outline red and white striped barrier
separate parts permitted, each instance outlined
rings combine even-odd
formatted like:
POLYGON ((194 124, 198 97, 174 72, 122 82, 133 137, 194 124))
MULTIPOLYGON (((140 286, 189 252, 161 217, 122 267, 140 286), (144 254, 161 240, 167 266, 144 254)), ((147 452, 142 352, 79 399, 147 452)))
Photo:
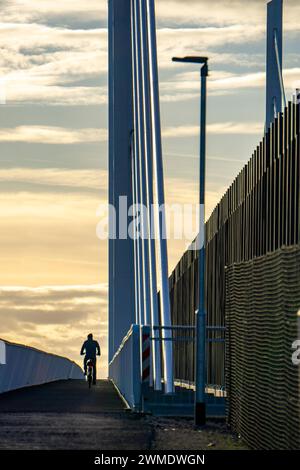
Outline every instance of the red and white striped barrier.
POLYGON ((150 327, 144 325, 141 329, 142 354, 142 382, 145 383, 149 383, 150 381, 150 364, 151 354, 150 333, 150 327))

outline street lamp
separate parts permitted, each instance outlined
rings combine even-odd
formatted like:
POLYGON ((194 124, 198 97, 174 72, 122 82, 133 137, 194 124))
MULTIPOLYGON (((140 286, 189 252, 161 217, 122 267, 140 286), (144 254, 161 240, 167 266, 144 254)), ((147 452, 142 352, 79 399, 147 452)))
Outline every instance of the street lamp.
POLYGON ((205 286, 205 184, 206 180, 205 176, 206 166, 206 112, 207 90, 208 62, 208 57, 191 56, 182 58, 173 58, 172 61, 177 62, 198 64, 202 65, 200 70, 201 80, 201 97, 200 128, 200 181, 199 198, 200 208, 199 231, 198 240, 200 240, 199 253, 199 281, 198 285, 199 293, 199 304, 195 319, 196 327, 196 344, 195 361, 196 365, 195 378, 195 423, 198 427, 206 424, 206 406, 205 399, 206 377, 206 331, 205 286))

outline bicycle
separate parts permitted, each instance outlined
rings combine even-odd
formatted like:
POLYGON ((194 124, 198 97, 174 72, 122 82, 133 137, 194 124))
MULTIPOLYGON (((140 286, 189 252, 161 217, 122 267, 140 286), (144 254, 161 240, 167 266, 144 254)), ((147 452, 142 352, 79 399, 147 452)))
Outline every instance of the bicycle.
POLYGON ((87 362, 87 380, 89 388, 90 389, 93 382, 94 366, 92 359, 89 359, 87 362))

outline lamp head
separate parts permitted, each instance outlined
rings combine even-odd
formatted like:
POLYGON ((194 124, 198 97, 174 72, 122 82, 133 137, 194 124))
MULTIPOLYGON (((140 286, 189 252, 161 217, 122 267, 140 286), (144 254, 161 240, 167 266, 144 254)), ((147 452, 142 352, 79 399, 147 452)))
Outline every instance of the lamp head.
POLYGON ((178 57, 173 57, 172 60, 174 62, 191 63, 202 64, 206 65, 208 61, 208 59, 207 57, 197 56, 187 56, 185 57, 180 58, 178 57))

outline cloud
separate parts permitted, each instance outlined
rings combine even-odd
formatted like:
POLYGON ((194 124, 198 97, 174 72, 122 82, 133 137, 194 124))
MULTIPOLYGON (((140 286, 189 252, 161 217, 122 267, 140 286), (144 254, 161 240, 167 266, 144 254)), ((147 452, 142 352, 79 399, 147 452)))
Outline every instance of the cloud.
POLYGON ((100 340, 102 351, 102 356, 100 360, 100 369, 102 377, 107 377, 107 296, 108 288, 106 284, 97 285, 75 285, 45 286, 34 288, 20 286, 0 287, 0 308, 1 338, 15 342, 29 345, 53 353, 66 356, 80 364, 81 360, 79 353, 82 342, 90 331, 94 332, 96 338, 100 340))
MULTIPOLYGON (((166 204, 172 206, 174 211, 176 204, 193 204, 194 206, 198 204, 199 196, 199 189, 197 177, 192 180, 177 177, 167 178, 165 184, 166 199, 166 204)), ((179 240, 174 239, 174 234, 179 229, 174 224, 174 218, 172 218, 170 209, 167 218, 168 231, 173 235, 168 241, 169 272, 171 273, 177 264, 183 254, 190 245, 197 233, 197 228, 193 222, 192 225, 186 226, 188 220, 185 220, 184 233, 189 236, 179 240)), ((206 219, 208 218, 224 193, 226 188, 223 184, 207 184, 206 199, 206 219)), ((195 211, 192 212, 195 216, 195 211)))
MULTIPOLYGON (((2 53, 0 60, 0 71, 5 89, 7 103, 40 103, 72 105, 107 104, 107 87, 75 85, 81 80, 93 79, 98 82, 101 76, 107 73, 107 49, 108 45, 106 29, 74 29, 60 28, 37 24, 4 23, 0 29, 0 45, 2 53)), ((223 28, 178 28, 174 29, 166 28, 158 29, 158 43, 159 63, 161 68, 172 68, 176 70, 171 62, 172 55, 189 53, 193 50, 198 50, 198 44, 202 43, 202 52, 209 52, 211 60, 216 64, 233 62, 241 64, 242 59, 244 64, 249 62, 239 54, 222 54, 210 49, 226 44, 248 42, 258 39, 258 31, 246 30, 237 24, 223 28)), ((170 100, 166 96, 165 101, 170 100)))
MULTIPOLYGON (((207 0, 155 0, 158 23, 178 25, 194 24, 222 25, 243 24, 256 24, 260 22, 265 22, 266 10, 266 0, 252 0, 248 2, 237 0, 217 0, 213 2, 207 0)), ((51 0, 45 0, 41 2, 37 0, 11 0, 2 4, 3 14, 8 21, 49 23, 54 22, 66 23, 81 22, 85 23, 99 21, 106 21, 108 15, 107 2, 103 0, 90 0, 86 2, 76 2, 68 0, 55 4, 55 9, 51 0)), ((289 29, 294 26, 298 26, 297 20, 299 9, 299 4, 297 0, 285 0, 285 28, 289 29)))
MULTIPOLYGON (((176 28, 161 28, 157 32, 159 63, 161 67, 174 67, 171 61, 173 56, 179 56, 190 55, 194 53, 199 53, 199 46, 201 43, 201 55, 210 54, 210 51, 218 47, 223 48, 228 45, 232 45, 236 44, 240 45, 255 42, 264 37, 264 30, 261 25, 256 25, 246 28, 241 25, 230 25, 232 26, 218 27, 176 28)), ((235 57, 234 52, 231 56, 235 57)), ((216 56, 216 49, 214 53, 216 56)))
MULTIPOLYGON (((53 171, 47 172, 43 175, 41 170, 41 178, 47 183, 37 188, 33 185, 25 191, 20 189, 21 183, 11 183, 11 190, 4 192, 3 181, 0 202, 0 222, 1 226, 0 243, 2 247, 0 260, 2 268, 0 274, 0 285, 21 284, 35 287, 42 284, 93 284, 99 282, 106 282, 107 276, 107 252, 106 241, 101 241, 97 238, 96 229, 98 223, 97 210, 100 203, 105 204, 107 200, 105 188, 106 181, 99 181, 99 191, 93 191, 87 192, 84 187, 76 193, 72 190, 61 192, 47 185, 54 179, 53 171)), ((78 184, 79 175, 70 173, 70 177, 78 184)), ((36 180, 39 173, 37 169, 31 178, 36 180)), ((62 183, 62 174, 57 173, 57 178, 62 183)), ((30 175, 26 172, 24 179, 29 181, 30 175)), ((20 179, 22 175, 16 175, 20 179)), ((89 186, 94 183, 90 181, 89 186)))
POLYGON ((226 67, 233 66, 240 69, 263 68, 265 64, 265 48, 261 46, 261 42, 265 40, 265 27, 263 23, 255 24, 246 26, 242 24, 232 24, 225 26, 203 26, 203 22, 199 20, 199 23, 193 28, 187 26, 183 27, 163 28, 157 30, 158 56, 158 60, 161 71, 168 70, 176 73, 183 69, 183 64, 176 64, 172 63, 172 57, 176 56, 195 55, 203 55, 209 57, 210 61, 210 68, 214 70, 221 65, 226 67))
POLYGON ((10 0, 4 4, 4 11, 7 18, 11 21, 24 21, 22 22, 37 21, 44 22, 56 20, 56 21, 60 20, 65 22, 67 17, 83 21, 88 21, 104 19, 107 17, 107 3, 103 0, 90 0, 87 2, 75 2, 72 0, 64 0, 55 4, 55 9, 52 0, 44 0, 41 2, 37 0, 10 0))
POLYGON ((0 28, 0 47, 1 51, 0 64, 0 71, 3 88, 5 85, 6 99, 8 103, 32 102, 37 103, 60 104, 72 105, 103 104, 107 103, 107 86, 97 86, 102 74, 104 78, 107 71, 107 29, 74 29, 51 27, 46 25, 14 23, 1 23, 0 28), (90 84, 85 86, 81 81, 92 79, 95 81, 95 85, 90 84))
MULTIPOLYGON (((13 0, 4 4, 5 23, 0 23, 0 73, 6 84, 6 98, 8 103, 39 103, 71 105, 107 105, 107 85, 96 86, 97 82, 104 80, 108 70, 107 65, 108 32, 105 27, 100 27, 100 20, 107 17, 107 6, 105 1, 92 0, 84 3, 65 0, 53 9, 52 3, 46 0, 38 8, 36 0, 13 0), (64 22, 68 24, 67 19, 76 17, 79 22, 75 27, 63 27, 64 22), (94 20, 93 27, 80 27, 80 18, 82 23, 88 18, 94 20), (53 25, 50 20, 55 17, 63 19, 59 27, 53 25), (78 82, 93 79, 95 83, 88 86, 78 82), (99 19, 99 28, 95 28, 94 23, 99 19)), ((219 65, 262 68, 265 62, 264 49, 260 54, 253 51, 246 53, 243 48, 265 39, 265 0, 245 3, 238 0, 217 0, 213 2, 206 0, 180 2, 175 0, 158 0, 157 5, 158 27, 157 31, 159 64, 161 69, 181 70, 171 63, 172 56, 198 53, 201 44, 201 54, 208 54, 213 68, 219 65), (228 53, 228 45, 235 47, 228 53)), ((286 35, 299 33, 299 21, 300 7, 296 1, 287 0, 285 11, 285 29, 286 35)), ((214 83, 210 88, 211 93, 215 94, 234 92, 234 78, 226 83, 214 83)), ((176 99, 173 93, 162 93, 162 101, 169 102, 194 98, 194 94, 187 92, 176 99)), ((254 86, 251 79, 263 80, 262 74, 256 77, 249 75, 238 87, 254 86)), ((174 85, 170 79, 169 89, 174 85)))
MULTIPOLYGON (((0 30, 0 43, 3 53, 0 62, 0 70, 6 90, 6 99, 8 103, 19 103, 23 102, 74 105, 107 104, 107 88, 96 86, 72 86, 75 82, 92 78, 98 81, 101 74, 107 74, 107 29, 93 29, 89 30, 58 28, 35 24, 3 24, 0 30), (24 46, 24 35, 27 39, 24 46)), ((197 28, 172 29, 164 28, 158 30, 159 63, 162 68, 174 68, 170 58, 176 53, 184 54, 199 48, 197 44, 202 43, 203 52, 219 45, 223 47, 225 43, 249 41, 257 38, 257 32, 247 31, 247 38, 240 37, 246 34, 245 29, 238 26, 230 26, 223 28, 197 28), (180 36, 180 50, 177 40, 180 36)), ((225 56, 215 51, 209 54, 214 63, 224 63, 225 56)), ((227 63, 233 60, 237 63, 241 63, 241 56, 225 54, 227 63)), ((248 63, 244 57, 244 63, 248 63)))
POLYGON ((4 128, 0 129, 0 142, 14 142, 33 143, 56 144, 73 144, 84 143, 107 142, 107 130, 105 129, 90 128, 84 129, 70 129, 61 127, 47 126, 37 126, 21 126, 13 128, 4 128))
MULTIPOLYGON (((197 179, 191 180, 184 178, 175 177, 167 178, 165 186, 166 198, 166 204, 170 205, 183 204, 198 204, 199 195, 198 190, 198 183, 197 179)), ((207 205, 207 217, 211 213, 214 208, 218 203, 226 188, 223 186, 217 187, 209 184, 207 188, 207 199, 206 203, 207 205)))
POLYGON ((5 183, 13 183, 17 184, 24 183, 32 185, 44 186, 44 189, 49 190, 49 186, 55 187, 57 191, 59 187, 81 189, 82 191, 89 190, 102 191, 102 194, 106 193, 107 189, 107 171, 96 169, 90 170, 84 169, 80 170, 72 169, 44 168, 46 169, 34 168, 10 168, 8 169, 0 169, 0 182, 5 183))
MULTIPOLYGON (((211 71, 208 81, 208 92, 209 96, 213 96, 230 93, 235 94, 247 89, 264 88, 266 84, 266 76, 265 72, 244 73, 236 74, 220 70, 211 71)), ((174 75, 171 80, 162 82, 160 86, 162 99, 164 101, 179 101, 193 99, 199 96, 199 76, 198 72, 187 72, 174 75)), ((284 83, 287 94, 292 92, 296 88, 300 86, 300 67, 288 68, 283 70, 284 83)))
MULTIPOLYGON (((209 134, 224 135, 235 135, 239 134, 244 135, 260 135, 263 131, 261 123, 249 122, 242 123, 226 122, 221 123, 212 123, 207 125, 207 131, 209 134)), ((164 138, 185 138, 197 136, 199 135, 199 126, 176 126, 165 128, 162 133, 164 138)))
POLYGON ((180 92, 176 93, 175 92, 167 93, 164 92, 160 93, 160 101, 164 103, 172 103, 186 101, 196 99, 199 97, 199 93, 184 93, 180 92))
MULTIPOLYGON (((5 128, 0 130, 0 142, 14 142, 48 144, 70 144, 107 142, 107 130, 94 128, 80 129, 69 129, 61 127, 41 126, 20 126, 15 128, 5 128)), ((208 133, 215 134, 261 134, 261 125, 258 123, 248 122, 242 123, 226 122, 224 123, 212 123, 207 126, 208 133)), ((197 135, 199 132, 198 126, 180 126, 176 127, 167 127, 163 129, 162 134, 164 138, 170 138, 189 137, 197 135)), ((12 178, 13 173, 9 173, 7 178, 12 178)), ((15 171, 14 177, 18 176, 18 170, 15 171)), ((48 172, 48 178, 50 177, 48 172)))
MULTIPOLYGON (((220 70, 215 70, 210 73, 208 81, 208 86, 209 92, 216 91, 233 90, 243 88, 255 88, 265 86, 265 72, 246 73, 236 74, 220 70)), ((180 90, 199 90, 199 74, 196 72, 185 72, 187 73, 176 74, 172 83, 168 86, 177 91, 180 90)), ((167 87, 167 84, 165 81, 162 85, 163 90, 167 87)), ((298 69, 293 69, 294 74, 298 72, 298 69)))
MULTIPOLYGON (((96 228, 99 221, 98 208, 107 204, 107 171, 71 170, 49 168, 41 169, 13 168, 0 170, 0 181, 2 189, 0 201, 1 226, 0 241, 2 248, 1 260, 0 285, 25 284, 35 287, 41 284, 69 283, 93 283, 100 280, 104 283, 107 279, 107 240, 100 241, 96 236, 96 228), (19 189, 25 182, 28 186, 27 192, 19 189), (5 192, 4 185, 11 184, 11 191, 5 192), (60 185, 65 188, 63 193, 59 191, 60 185), (78 188, 78 192, 72 192, 73 188, 78 188)), ((174 178, 166 177, 167 204, 184 204, 197 202, 197 186, 194 181, 186 178, 174 178)), ((213 188, 208 185, 208 212, 217 201, 217 194, 222 194, 223 189, 218 182, 213 188)), ((180 257, 181 252, 177 251, 175 256, 180 257)))
MULTIPOLYGON (((220 25, 220 26, 238 24, 247 26, 250 25, 265 24, 266 20, 266 0, 252 0, 248 3, 243 0, 209 0, 186 0, 183 2, 180 0, 158 0, 156 3, 157 16, 160 23, 175 24, 173 25, 184 24, 191 24, 220 25)), ((297 28, 299 32, 299 22, 297 25, 297 17, 299 17, 300 8, 298 0, 285 0, 284 17, 285 29, 289 31, 297 28)))
POLYGON ((55 302, 60 302, 64 305, 69 304, 70 300, 75 304, 86 303, 93 305, 102 301, 103 301, 103 296, 107 291, 107 284, 100 284, 98 285, 70 285, 66 286, 62 285, 54 286, 43 286, 34 288, 22 286, 14 286, 0 287, 0 290, 3 295, 0 298, 0 304, 2 305, 7 304, 14 305, 20 309, 20 303, 26 301, 26 305, 38 305, 48 303, 55 306, 55 302))
POLYGON ((2 102, 4 101, 9 105, 27 104, 38 105, 45 104, 48 106, 58 105, 71 106, 106 105, 107 101, 107 89, 103 87, 85 86, 60 86, 35 84, 30 81, 20 79, 12 81, 4 80, 1 85, 3 90, 0 96, 3 96, 2 102))

